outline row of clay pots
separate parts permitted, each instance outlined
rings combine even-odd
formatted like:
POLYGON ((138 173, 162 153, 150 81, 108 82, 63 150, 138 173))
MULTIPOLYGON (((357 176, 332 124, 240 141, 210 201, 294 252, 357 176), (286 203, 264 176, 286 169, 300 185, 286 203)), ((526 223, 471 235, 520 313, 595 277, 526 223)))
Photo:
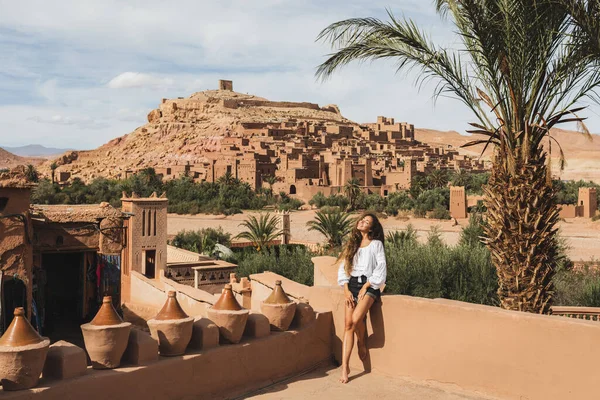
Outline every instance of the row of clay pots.
MULTIPOLYGON (((221 336, 227 341, 231 343, 237 343, 241 340, 249 314, 249 310, 243 309, 236 299, 232 291, 232 286, 227 284, 217 302, 211 307, 207 309, 207 315, 219 328, 221 336)), ((294 317, 296 309, 296 303, 289 299, 282 287, 282 282, 277 279, 275 287, 270 296, 261 303, 261 312, 268 318, 270 325, 272 331, 284 331, 288 329, 294 317)))
MULTIPOLYGON (((103 304, 95 318, 89 323, 81 326, 84 338, 85 346, 92 362, 92 368, 99 369, 115 368, 119 366, 122 357, 127 347, 131 324, 122 320, 112 305, 112 300, 109 295, 103 298, 103 304)), ((183 354, 191 339, 194 319, 186 314, 178 303, 175 291, 170 291, 163 307, 155 317, 147 322, 152 336, 159 344, 159 353, 164 356, 174 356, 183 354)))
MULTIPOLYGON (((0 379, 5 390, 16 390, 34 387, 38 382, 44 365, 50 342, 48 338, 41 337, 33 328, 25 316, 23 308, 17 308, 12 323, 0 340, 0 379)), ((123 321, 114 308, 111 296, 105 296, 101 307, 92 321, 81 326, 85 345, 94 369, 109 369, 118 367, 127 346, 132 324, 123 321)), ((176 293, 171 291, 164 306, 155 317, 147 322, 153 338, 158 341, 160 354, 164 356, 174 356, 183 354, 191 339, 194 319, 185 313, 176 299, 176 293)), ((227 284, 217 302, 207 310, 208 317, 218 326, 222 337, 230 343, 237 343, 241 340, 250 311, 241 307, 235 298, 231 285, 227 284)), ((281 281, 276 281, 276 285, 270 296, 261 303, 261 311, 269 319, 271 330, 280 331, 287 330, 294 317, 296 304, 287 297, 281 285, 281 281)))

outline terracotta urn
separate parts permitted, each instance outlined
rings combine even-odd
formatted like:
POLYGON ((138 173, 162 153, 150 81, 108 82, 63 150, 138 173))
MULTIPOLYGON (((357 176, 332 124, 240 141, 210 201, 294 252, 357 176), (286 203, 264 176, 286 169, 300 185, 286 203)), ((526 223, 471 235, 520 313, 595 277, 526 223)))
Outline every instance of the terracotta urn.
POLYGON ((170 356, 183 355, 190 341, 192 336, 194 318, 187 315, 181 307, 176 297, 176 292, 169 290, 167 300, 163 307, 155 317, 147 321, 152 337, 158 341, 160 355, 165 356, 170 356))
POLYGON ((220 297, 214 305, 207 309, 207 317, 219 327, 220 334, 222 338, 231 343, 237 343, 241 340, 249 314, 249 310, 242 308, 235 298, 233 293, 231 284, 226 284, 220 297))
POLYGON ((93 369, 110 369, 118 367, 120 364, 122 356, 127 346, 131 327, 131 323, 123 321, 114 308, 112 304, 112 300, 111 296, 104 296, 102 306, 92 321, 89 323, 81 325, 86 350, 91 360, 93 369))
POLYGON ((31 325, 27 319, 23 308, 19 307, 14 310, 14 318, 5 333, 0 339, 0 379, 3 389, 7 391, 26 389, 36 386, 38 382, 44 366, 50 343, 48 338, 40 336, 31 325))
POLYGON ((275 280, 275 287, 269 297, 262 302, 261 303, 261 311, 269 320, 272 331, 284 331, 288 329, 294 317, 296 309, 296 303, 289 299, 289 298, 283 289, 281 280, 275 280))

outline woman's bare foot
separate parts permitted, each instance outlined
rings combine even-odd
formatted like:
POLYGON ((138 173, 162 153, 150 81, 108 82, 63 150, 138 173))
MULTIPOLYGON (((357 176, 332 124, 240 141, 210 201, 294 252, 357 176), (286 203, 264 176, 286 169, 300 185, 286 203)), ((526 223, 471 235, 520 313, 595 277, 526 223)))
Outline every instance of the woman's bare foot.
POLYGON ((348 382, 349 378, 348 377, 350 370, 348 366, 342 366, 342 373, 339 381, 344 384, 348 382))
POLYGON ((360 340, 357 340, 357 347, 358 353, 360 360, 364 361, 367 357, 367 350, 366 343, 364 339, 360 340))

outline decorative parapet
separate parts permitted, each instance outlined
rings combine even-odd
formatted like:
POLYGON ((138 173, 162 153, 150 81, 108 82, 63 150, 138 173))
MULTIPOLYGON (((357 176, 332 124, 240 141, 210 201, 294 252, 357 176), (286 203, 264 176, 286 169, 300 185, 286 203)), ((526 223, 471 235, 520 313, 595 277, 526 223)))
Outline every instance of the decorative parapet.
POLYGON ((567 317, 571 318, 587 320, 600 322, 600 307, 581 307, 559 306, 551 306, 552 315, 567 317))

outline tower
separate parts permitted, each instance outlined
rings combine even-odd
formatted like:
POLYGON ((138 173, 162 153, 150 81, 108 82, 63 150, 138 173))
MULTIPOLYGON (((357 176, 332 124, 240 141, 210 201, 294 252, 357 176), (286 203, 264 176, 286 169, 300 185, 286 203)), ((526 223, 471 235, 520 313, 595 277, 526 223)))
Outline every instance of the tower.
POLYGON ((289 244, 291 239, 290 218, 290 213, 287 211, 282 211, 279 215, 279 228, 281 232, 280 238, 281 244, 289 244))
POLYGON ((167 210, 168 200, 164 194, 159 197, 154 192, 149 198, 139 198, 134 192, 130 198, 123 192, 122 203, 122 211, 130 215, 129 219, 125 221, 126 235, 126 246, 123 250, 122 255, 121 281, 122 289, 122 301, 128 301, 130 294, 130 275, 133 270, 149 279, 159 279, 164 273, 167 260, 167 210))
POLYGON ((595 215, 597 208, 597 195, 596 188, 579 188, 578 199, 578 205, 583 207, 583 217, 587 218, 591 218, 595 215))
POLYGON ((458 187, 452 186, 450 188, 450 213, 452 217, 458 219, 462 219, 467 218, 467 202, 465 188, 462 186, 458 187))

